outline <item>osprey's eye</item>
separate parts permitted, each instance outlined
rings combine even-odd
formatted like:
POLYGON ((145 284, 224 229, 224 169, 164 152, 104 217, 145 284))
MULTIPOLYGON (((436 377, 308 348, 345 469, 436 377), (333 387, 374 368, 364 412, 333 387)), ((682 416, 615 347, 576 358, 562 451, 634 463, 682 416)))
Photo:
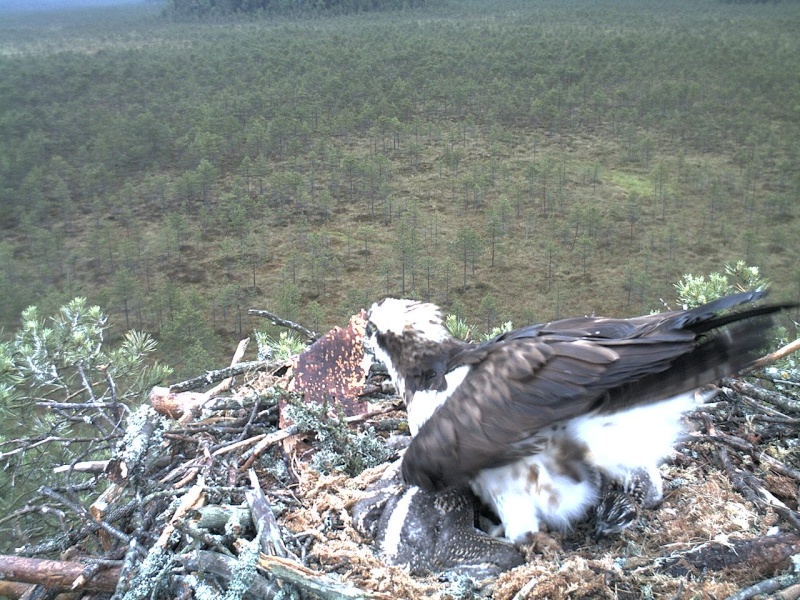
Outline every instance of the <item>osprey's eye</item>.
POLYGON ((365 333, 366 337, 371 337, 377 332, 377 328, 376 327, 372 322, 368 322, 365 329, 365 333))

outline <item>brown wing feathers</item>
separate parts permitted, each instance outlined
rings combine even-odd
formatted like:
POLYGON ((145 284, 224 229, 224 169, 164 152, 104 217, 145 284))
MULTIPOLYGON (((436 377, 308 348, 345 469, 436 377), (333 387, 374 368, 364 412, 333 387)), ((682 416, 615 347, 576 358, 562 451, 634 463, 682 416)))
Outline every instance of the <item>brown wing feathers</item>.
POLYGON ((514 340, 500 345, 493 356, 488 356, 479 363, 459 387, 422 427, 407 450, 403 463, 403 474, 408 482, 430 489, 464 484, 480 470, 505 464, 531 451, 526 442, 537 430, 589 410, 595 398, 586 395, 584 387, 598 381, 616 358, 615 353, 599 346, 595 347, 576 342, 546 343, 536 340, 514 340))
POLYGON ((535 443, 535 433, 543 428, 591 411, 614 412, 636 405, 657 401, 691 390, 742 369, 754 359, 765 342, 765 336, 773 317, 783 306, 762 306, 717 316, 718 311, 759 299, 763 294, 757 292, 733 295, 696 309, 624 320, 612 319, 577 318, 517 330, 482 345, 470 347, 452 356, 448 370, 464 364, 473 368, 468 377, 422 427, 408 449, 403 462, 403 474, 408 482, 430 489, 464 484, 482 469, 504 465, 532 451, 525 444, 535 443))

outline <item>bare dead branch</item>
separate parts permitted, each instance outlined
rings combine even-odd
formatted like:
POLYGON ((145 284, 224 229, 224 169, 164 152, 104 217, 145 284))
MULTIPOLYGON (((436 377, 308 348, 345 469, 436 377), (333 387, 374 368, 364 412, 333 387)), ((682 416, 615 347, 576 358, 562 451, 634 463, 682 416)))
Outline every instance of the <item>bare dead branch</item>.
MULTIPOLYGON (((246 351, 249 342, 249 338, 245 338, 240 341, 234 354, 229 367, 233 367, 239 363, 240 363, 246 351)), ((219 384, 206 392, 210 397, 229 390, 233 382, 233 376, 232 376, 225 379, 219 384)))
POLYGON ((271 446, 287 438, 300 432, 298 427, 293 425, 288 427, 267 435, 255 446, 248 451, 244 453, 240 459, 240 469, 244 470, 250 468, 255 460, 258 457, 271 446))
POLYGON ((754 370, 757 369, 762 368, 800 350, 800 337, 794 341, 771 353, 755 361, 750 365, 750 369, 754 370))
POLYGON ((769 594, 792 586, 798 583, 798 575, 790 574, 792 575, 783 575, 762 581, 746 588, 728 597, 726 600, 748 600, 757 596, 765 594, 769 594))
POLYGON ((282 318, 267 310, 253 308, 248 310, 248 314, 269 319, 274 325, 296 331, 305 337, 308 341, 312 342, 320 337, 318 333, 314 332, 299 324, 289 320, 282 318))
POLYGON ((183 497, 180 504, 174 513, 168 524, 164 528, 154 547, 166 547, 170 537, 175 528, 174 524, 179 520, 184 518, 186 514, 189 510, 197 508, 205 502, 204 489, 204 483, 202 479, 198 483, 189 490, 183 497))
POLYGON ((778 392, 768 390, 754 385, 742 380, 730 378, 723 378, 722 384, 742 394, 771 404, 789 412, 800 413, 800 402, 792 399, 778 392))
POLYGON ((101 441, 107 441, 112 438, 74 438, 59 436, 49 436, 39 439, 18 439, 2 442, 3 445, 8 444, 20 444, 16 449, 6 452, 0 454, 0 459, 6 458, 12 456, 25 452, 50 443, 63 443, 67 444, 76 443, 85 443, 101 441))
POLYGON ((53 473, 60 473, 72 470, 78 472, 86 472, 95 473, 95 474, 104 472, 110 461, 108 460, 98 460, 94 461, 84 461, 76 463, 72 465, 61 465, 53 468, 53 473))
MULTIPOLYGON (((232 578, 239 562, 234 558, 214 552, 203 550, 196 550, 188 554, 181 555, 179 558, 188 572, 208 572, 228 580, 232 578)), ((251 597, 262 599, 270 599, 276 597, 280 593, 282 588, 277 583, 268 581, 264 576, 255 575, 251 582, 247 593, 251 597)))
POLYGON ((212 454, 212 456, 217 456, 241 449, 256 444, 268 436, 266 434, 260 434, 249 438, 229 444, 215 450, 212 454))
POLYGON ((691 572, 718 571, 725 569, 747 570, 758 573, 772 573, 789 566, 790 557, 800 551, 800 535, 793 532, 785 532, 777 534, 745 539, 729 540, 724 543, 713 541, 705 543, 688 551, 658 560, 658 568, 674 576, 682 576, 691 572))
POLYGON ((282 540, 280 529, 265 495, 254 470, 250 469, 248 473, 251 484, 251 489, 247 491, 245 495, 253 521, 256 525, 257 534, 262 552, 266 554, 271 554, 283 557, 288 557, 289 553, 282 540))
POLYGON ((49 408, 53 410, 75 410, 104 409, 119 406, 119 404, 115 402, 95 401, 84 403, 46 401, 36 401, 35 406, 43 408, 49 408))
POLYGON ((130 540, 129 536, 104 521, 95 519, 90 515, 88 510, 82 506, 76 504, 61 494, 47 487, 42 487, 39 492, 44 496, 52 498, 66 507, 82 520, 86 522, 91 522, 109 534, 127 544, 130 540))
POLYGON ((194 389, 220 381, 246 372, 250 372, 268 369, 277 365, 274 361, 250 361, 242 363, 223 369, 208 371, 203 375, 171 385, 168 389, 172 392, 182 392, 194 389))

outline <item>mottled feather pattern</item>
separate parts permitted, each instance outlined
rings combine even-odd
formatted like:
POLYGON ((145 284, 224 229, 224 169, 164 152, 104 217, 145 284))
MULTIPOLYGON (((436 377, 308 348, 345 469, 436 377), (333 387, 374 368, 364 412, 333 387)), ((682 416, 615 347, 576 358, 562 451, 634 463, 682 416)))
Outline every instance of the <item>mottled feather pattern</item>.
POLYGON ((524 559, 512 544, 475 529, 476 500, 469 490, 450 489, 435 493, 403 485, 393 464, 386 471, 383 477, 368 488, 367 493, 353 508, 353 524, 362 534, 374 540, 379 553, 388 563, 406 566, 412 573, 421 575, 443 571, 464 574, 479 580, 497 577, 500 573, 523 563, 524 559))
POLYGON ((649 472, 645 469, 636 469, 631 471, 624 480, 612 480, 605 477, 601 486, 600 498, 595 513, 595 530, 598 538, 619 532, 628 527, 638 518, 641 508, 653 508, 661 502, 662 494, 660 483, 660 476, 649 472))
POLYGON ((637 518, 639 513, 635 500, 622 490, 618 488, 610 490, 605 494, 601 496, 596 511, 596 518, 595 529, 597 537, 602 537, 619 532, 630 526, 637 518))

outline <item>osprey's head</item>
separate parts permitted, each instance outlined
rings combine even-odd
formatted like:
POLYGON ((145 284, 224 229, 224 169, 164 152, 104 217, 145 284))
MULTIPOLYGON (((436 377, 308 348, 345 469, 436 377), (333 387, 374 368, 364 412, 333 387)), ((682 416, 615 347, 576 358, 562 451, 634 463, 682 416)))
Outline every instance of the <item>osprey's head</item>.
POLYGON ((434 304, 404 299, 387 298, 382 301, 374 303, 368 312, 367 337, 392 335, 396 337, 411 336, 423 341, 442 342, 450 337, 448 332, 443 323, 440 309, 434 304))
POLYGON ((407 378, 427 369, 431 354, 438 354, 440 344, 452 338, 443 323, 440 310, 436 305, 412 300, 388 298, 382 301, 374 303, 368 312, 364 344, 366 349, 385 364, 400 394, 405 396, 407 378))

